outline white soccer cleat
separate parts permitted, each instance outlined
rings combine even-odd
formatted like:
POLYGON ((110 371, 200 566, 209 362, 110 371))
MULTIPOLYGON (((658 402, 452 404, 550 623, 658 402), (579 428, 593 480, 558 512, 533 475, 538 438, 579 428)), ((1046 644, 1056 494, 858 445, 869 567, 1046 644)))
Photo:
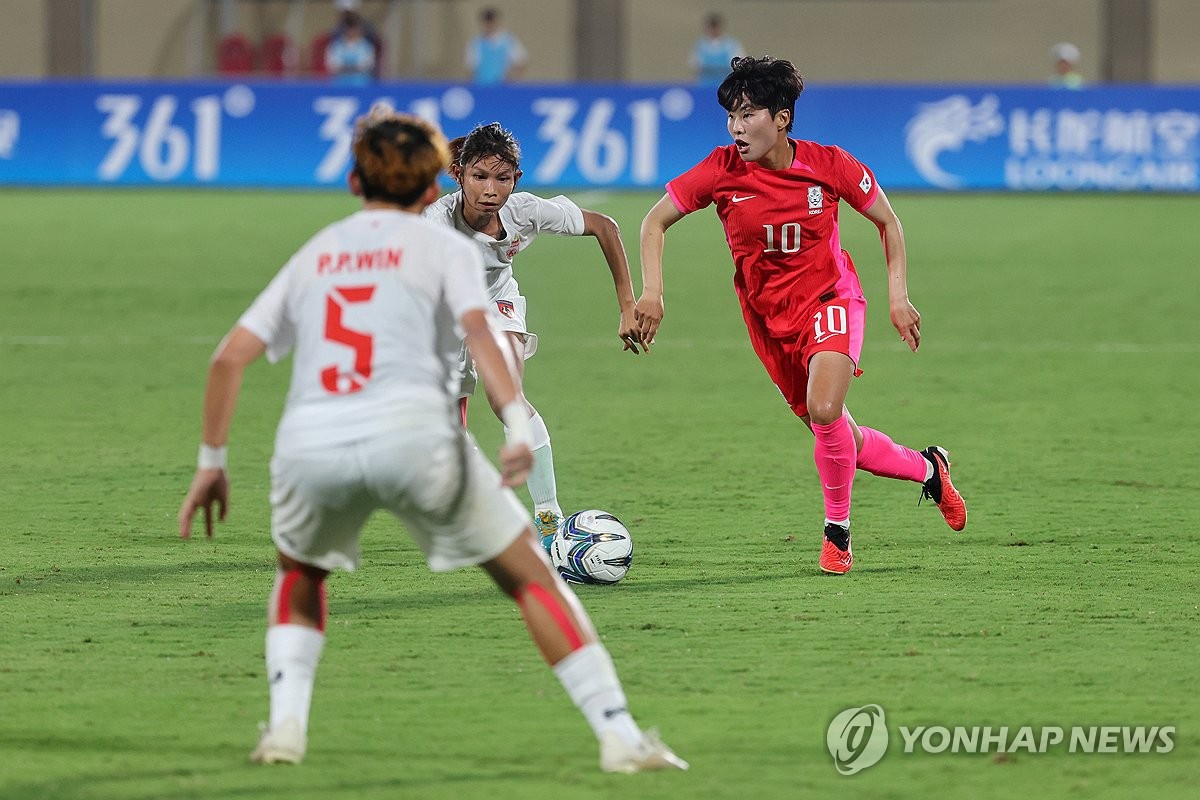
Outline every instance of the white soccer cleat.
POLYGON ((260 739, 257 746, 250 756, 252 762, 263 764, 274 764, 278 763, 297 764, 303 760, 306 750, 306 735, 295 717, 288 717, 276 729, 268 729, 265 724, 260 723, 260 739))
POLYGON ((600 763, 602 771, 632 774, 637 772, 670 769, 687 770, 689 766, 687 762, 680 758, 660 740, 657 731, 651 730, 643 734, 643 738, 636 747, 628 745, 615 731, 606 731, 601 740, 601 752, 600 763))

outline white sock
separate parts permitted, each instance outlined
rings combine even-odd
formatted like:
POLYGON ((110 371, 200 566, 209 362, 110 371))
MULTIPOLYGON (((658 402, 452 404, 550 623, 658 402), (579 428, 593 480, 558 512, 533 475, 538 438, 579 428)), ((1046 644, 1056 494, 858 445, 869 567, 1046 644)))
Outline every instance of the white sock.
POLYGON ((562 511, 558 503, 552 451, 549 432, 542 417, 535 411, 530 420, 533 437, 531 448, 533 452, 534 462, 526 483, 531 498, 534 504, 534 512, 549 510, 562 517, 562 511))
POLYGON ((315 675, 325 640, 325 635, 316 629, 294 624, 281 624, 269 626, 266 636, 266 661, 270 699, 270 727, 275 728, 290 716, 298 720, 302 730, 307 731, 308 720, 315 675))
POLYGON ((605 731, 614 730, 629 746, 636 746, 644 736, 628 712, 626 700, 612 661, 607 651, 601 644, 593 642, 573 652, 556 664, 553 669, 569 696, 585 717, 599 739, 605 731))

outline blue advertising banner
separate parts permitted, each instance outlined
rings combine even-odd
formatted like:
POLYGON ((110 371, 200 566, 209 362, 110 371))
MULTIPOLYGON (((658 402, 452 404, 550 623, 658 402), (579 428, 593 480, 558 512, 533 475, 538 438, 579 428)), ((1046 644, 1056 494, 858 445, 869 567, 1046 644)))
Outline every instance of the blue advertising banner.
POLYGON ((1200 180, 1200 89, 1184 88, 1131 87, 1072 90, 966 86, 909 88, 818 88, 803 94, 796 110, 801 137, 838 144, 872 167, 882 186, 909 189, 982 190, 1039 190, 1198 191, 1200 180))
MULTIPOLYGON (((514 132, 523 146, 524 187, 656 188, 702 159, 712 148, 730 142, 714 90, 675 86, 581 85, 482 88, 451 84, 383 84, 359 89, 311 82, 29 82, 0 82, 0 185, 141 185, 320 188, 344 186, 354 119, 380 99, 437 122, 453 137, 482 122, 499 121, 514 132)), ((1078 91, 1004 87, 819 87, 808 88, 798 103, 795 136, 841 146, 873 168, 884 188, 918 190, 1053 190, 1200 191, 1200 89, 1143 87, 1095 88, 1078 91)))

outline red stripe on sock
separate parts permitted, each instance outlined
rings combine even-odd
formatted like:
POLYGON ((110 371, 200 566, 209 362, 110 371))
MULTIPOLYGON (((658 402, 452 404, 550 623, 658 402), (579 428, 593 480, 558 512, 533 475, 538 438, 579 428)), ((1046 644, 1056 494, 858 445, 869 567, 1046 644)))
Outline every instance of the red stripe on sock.
POLYGON ((300 575, 299 570, 289 570, 284 574, 277 600, 277 624, 288 624, 290 620, 290 597, 294 586, 300 575))
POLYGON ((547 610, 566 638, 571 652, 576 651, 584 645, 582 638, 572 622, 570 615, 549 591, 539 584, 535 583, 530 583, 521 588, 516 595, 518 603, 522 603, 527 595, 533 597, 547 610))
POLYGON ((467 428, 467 421, 468 417, 467 413, 468 409, 468 397, 459 398, 459 409, 462 427, 467 428))
POLYGON ((319 600, 319 616, 317 630, 323 633, 325 632, 326 622, 328 614, 328 607, 326 585, 323 580, 318 586, 319 600))

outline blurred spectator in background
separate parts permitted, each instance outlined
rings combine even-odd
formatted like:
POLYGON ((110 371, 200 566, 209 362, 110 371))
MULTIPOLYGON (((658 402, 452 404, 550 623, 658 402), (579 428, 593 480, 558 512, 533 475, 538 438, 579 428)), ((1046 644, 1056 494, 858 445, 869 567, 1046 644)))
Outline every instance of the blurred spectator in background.
POLYGON ((519 40, 512 34, 502 29, 500 25, 500 14, 496 8, 485 8, 480 15, 481 32, 468 44, 465 60, 477 84, 492 85, 506 82, 521 76, 528 59, 527 52, 519 40))
MULTIPOLYGON (((329 42, 334 41, 341 37, 349 26, 353 25, 357 26, 363 37, 369 42, 373 49, 373 67, 371 71, 372 77, 379 78, 382 64, 382 38, 370 21, 361 14, 361 0, 335 0, 335 5, 339 11, 337 23, 329 35, 329 42)), ((329 74, 334 74, 333 69, 328 69, 329 74)))
POLYGON ((1050 85, 1057 88, 1076 89, 1083 87, 1083 78, 1077 67, 1081 55, 1078 47, 1068 42, 1060 42, 1052 47, 1050 51, 1054 62, 1054 71, 1049 80, 1050 85))
POLYGON ((370 83, 374 75, 376 63, 376 51, 374 45, 367 39, 361 22, 356 14, 341 25, 341 32, 333 37, 325 51, 325 67, 334 82, 353 85, 364 85, 370 83))
POLYGON ((724 33, 724 19, 720 14, 712 13, 705 17, 704 24, 705 35, 696 41, 691 54, 689 62, 697 82, 703 85, 718 86, 730 72, 731 59, 745 55, 744 49, 739 41, 724 33))

